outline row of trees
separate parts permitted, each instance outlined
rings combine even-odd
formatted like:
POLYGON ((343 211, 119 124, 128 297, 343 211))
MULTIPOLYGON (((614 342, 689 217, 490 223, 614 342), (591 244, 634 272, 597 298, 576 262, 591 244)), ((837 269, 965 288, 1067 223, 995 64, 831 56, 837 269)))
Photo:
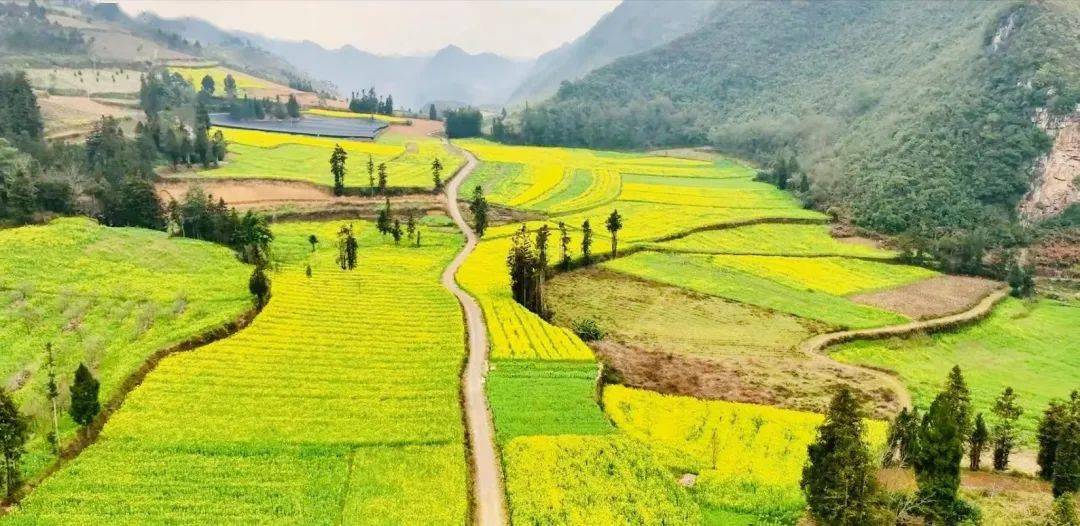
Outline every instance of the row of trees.
MULTIPOLYGON (((25 453, 25 446, 30 434, 30 419, 21 414, 10 394, 5 389, 0 389, 0 464, 0 468, 4 491, 2 502, 10 502, 22 485, 21 470, 22 457, 25 453)), ((70 387, 70 403, 67 411, 72 420, 80 426, 80 434, 84 433, 100 412, 101 406, 99 399, 100 383, 85 364, 80 364, 74 374, 70 387)), ((51 343, 45 343, 45 365, 47 380, 45 388, 52 415, 51 426, 48 441, 55 455, 60 453, 59 429, 60 391, 56 373, 55 357, 51 343)))
POLYGON ((290 94, 286 102, 282 103, 279 96, 272 100, 268 98, 249 99, 245 93, 244 98, 231 98, 228 104, 228 110, 231 118, 239 120, 250 120, 254 119, 261 120, 272 118, 279 120, 292 119, 299 119, 301 115, 300 106, 294 95, 290 94))
MULTIPOLYGON (((905 523, 919 516, 928 524, 955 525, 978 517, 978 510, 958 497, 961 464, 966 445, 971 468, 979 470, 982 452, 992 448, 994 469, 1007 469, 1009 456, 1017 441, 1016 423, 1022 412, 1012 388, 1006 388, 994 404, 992 425, 988 428, 982 413, 973 416, 969 390, 959 369, 955 367, 949 374, 945 389, 934 399, 926 413, 902 411, 890 426, 884 464, 914 468, 918 490, 913 499, 886 495, 877 485, 875 477, 877 466, 863 440, 863 415, 852 393, 845 386, 835 395, 816 439, 808 448, 808 459, 800 481, 811 514, 820 524, 841 525, 861 525, 905 523)), ((1054 509, 1062 514, 1072 513, 1075 521, 1072 497, 1080 488, 1080 395, 1074 393, 1070 401, 1054 401, 1046 411, 1039 428, 1041 477, 1053 482, 1053 495, 1061 499, 1054 509)))
POLYGON ((348 107, 351 112, 358 113, 393 115, 394 105, 392 95, 388 94, 385 98, 381 98, 372 87, 367 90, 362 90, 358 92, 354 92, 350 94, 348 107))
POLYGON ((483 118, 481 113, 478 109, 472 108, 462 108, 455 110, 447 110, 443 112, 445 124, 446 133, 449 138, 479 137, 482 133, 482 126, 483 118))
MULTIPOLYGON (((400 219, 396 218, 388 197, 383 208, 379 210, 376 220, 376 229, 383 236, 391 235, 396 245, 400 243, 404 237, 419 247, 421 243, 421 233, 414 213, 411 209, 406 212, 404 229, 400 219)), ((358 250, 359 246, 355 236, 354 226, 350 224, 341 226, 338 232, 336 261, 341 270, 352 270, 356 268, 358 261, 358 250)), ((308 237, 314 253, 318 243, 318 238, 313 234, 308 237)), ((309 264, 307 271, 309 278, 312 272, 309 264)))

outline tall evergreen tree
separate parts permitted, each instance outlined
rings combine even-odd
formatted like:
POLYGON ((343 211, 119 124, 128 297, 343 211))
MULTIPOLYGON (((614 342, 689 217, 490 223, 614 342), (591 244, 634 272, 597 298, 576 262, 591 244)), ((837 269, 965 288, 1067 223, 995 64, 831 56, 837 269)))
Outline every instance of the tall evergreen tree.
POLYGON ((266 305, 270 296, 271 285, 270 280, 266 274, 263 265, 259 264, 254 269, 252 274, 249 279, 249 291, 252 295, 255 301, 256 307, 260 309, 266 305))
POLYGON ((1053 481, 1053 471, 1058 445, 1061 439, 1061 435, 1065 426, 1070 419, 1080 419, 1080 391, 1073 391, 1068 401, 1064 402, 1060 400, 1051 400, 1039 424, 1037 434, 1039 446, 1037 458, 1037 462, 1040 467, 1039 476, 1045 480, 1053 481))
POLYGON ((565 222, 560 221, 558 225, 560 236, 561 265, 564 270, 569 270, 571 263, 570 243, 571 241, 565 222))
POLYGON ((1052 490, 1055 497, 1067 494, 1074 494, 1080 491, 1080 419, 1075 415, 1071 415, 1062 428, 1057 447, 1053 469, 1052 490))
POLYGON ((403 230, 401 226, 400 220, 396 219, 393 221, 393 225, 390 231, 390 233, 394 240, 395 244, 399 244, 403 236, 403 230))
POLYGON ((289 117, 293 119, 300 119, 300 107, 298 102, 294 94, 290 94, 288 100, 286 104, 286 110, 289 117))
POLYGON ((803 469, 800 485, 806 498, 810 513, 820 524, 843 526, 861 526, 873 523, 873 500, 876 492, 875 469, 868 448, 862 439, 863 425, 858 404, 848 387, 842 387, 832 399, 823 424, 819 427, 816 440, 809 445, 806 465, 803 469))
POLYGON ((49 434, 48 441, 55 454, 59 452, 59 394, 59 387, 56 376, 56 369, 55 358, 51 342, 47 342, 45 346, 45 362, 46 384, 45 393, 50 405, 52 421, 52 429, 49 434))
POLYGON ((10 501, 21 485, 21 459, 25 451, 25 445, 29 435, 28 419, 19 412, 18 408, 6 390, 0 388, 0 460, 2 460, 2 472, 4 487, 5 501, 10 501))
POLYGON ((236 96, 237 92, 236 90, 237 86, 234 78, 231 73, 226 75, 223 82, 225 91, 227 96, 231 98, 236 96))
POLYGON ((1001 471, 1007 469, 1010 454, 1017 441, 1016 423, 1023 411, 1016 401, 1016 395, 1011 387, 1006 387, 995 402, 992 412, 995 417, 991 435, 993 448, 993 465, 995 470, 1001 471))
POLYGON ((388 179, 387 168, 386 163, 380 163, 378 166, 378 186, 379 192, 385 194, 387 189, 388 183, 388 179))
POLYGON ((885 465, 892 465, 909 466, 914 459, 917 449, 920 418, 916 407, 909 411, 905 406, 891 423, 888 432, 886 450, 884 461, 885 465))
POLYGON ((542 278, 546 277, 549 264, 548 249, 548 243, 550 236, 550 227, 545 223, 537 231, 535 240, 535 244, 537 251, 538 263, 542 272, 542 278))
POLYGON ((919 436, 919 448, 913 463, 915 469, 919 500, 925 503, 924 513, 929 523, 957 524, 959 507, 957 497, 960 481, 960 463, 964 452, 959 427, 960 416, 955 404, 955 398, 944 392, 936 397, 922 421, 919 436))
POLYGON ((90 424, 100 411, 99 394, 100 384, 85 365, 81 363, 75 373, 73 382, 70 388, 71 400, 69 411, 72 420, 84 428, 90 424))
POLYGON ((338 233, 338 255, 337 262, 342 270, 350 270, 355 269, 357 262, 357 254, 358 244, 354 235, 353 226, 351 225, 342 225, 338 233))
POLYGON ((333 191, 335 196, 340 196, 344 195, 344 178, 346 174, 346 170, 347 152, 339 145, 335 143, 335 147, 330 157, 329 161, 334 182, 333 191))
POLYGON ((982 413, 979 413, 976 417, 972 432, 968 439, 969 446, 968 451, 970 462, 970 469, 977 472, 980 468, 982 452, 986 449, 989 438, 989 433, 982 413))
POLYGON ((428 114, 428 119, 433 121, 438 120, 437 117, 437 113, 436 108, 434 104, 430 104, 428 114))
POLYGON ((581 247, 582 257, 582 261, 587 264, 591 263, 592 228, 588 219, 586 219, 581 226, 582 234, 581 247))
POLYGON ((618 230, 619 231, 623 226, 622 219, 617 210, 613 210, 611 214, 607 218, 605 226, 611 236, 612 259, 617 257, 618 230))
POLYGON ((202 78, 201 83, 201 91, 209 96, 213 95, 215 91, 215 82, 213 78, 208 74, 202 78))
POLYGON ((480 185, 476 185, 474 189, 472 198, 470 202, 470 211, 473 216, 473 227, 478 237, 483 237, 488 225, 488 204, 480 185))
POLYGON ((380 234, 385 235, 391 232, 393 218, 389 198, 387 197, 383 208, 378 212, 376 220, 376 227, 380 234))
POLYGON ((369 153, 369 158, 367 164, 367 171, 369 176, 369 180, 370 194, 374 197, 375 189, 375 182, 374 173, 375 167, 372 156, 369 153))
POLYGON ((945 391, 953 400, 953 404, 957 411, 958 417, 958 428, 960 432, 962 441, 966 442, 971 432, 972 424, 971 396, 970 391, 963 377, 961 370, 958 365, 954 365, 947 377, 945 391))
POLYGON ((435 158, 432 163, 431 168, 434 185, 434 190, 437 192, 442 190, 443 183, 441 177, 443 167, 439 159, 435 158))
POLYGON ((512 245, 507 256, 507 264, 510 277, 511 294, 515 301, 536 314, 546 317, 543 295, 542 280, 543 272, 536 251, 529 238, 526 226, 522 225, 521 229, 512 237, 512 245))

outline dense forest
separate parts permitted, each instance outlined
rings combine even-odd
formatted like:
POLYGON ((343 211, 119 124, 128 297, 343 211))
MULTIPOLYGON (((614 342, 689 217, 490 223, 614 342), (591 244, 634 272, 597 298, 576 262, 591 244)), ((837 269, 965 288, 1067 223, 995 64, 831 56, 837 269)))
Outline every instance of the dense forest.
POLYGON ((1072 112, 1080 100, 1080 8, 1067 2, 734 2, 721 4, 703 28, 655 50, 616 61, 576 82, 564 83, 552 101, 527 109, 504 138, 531 143, 612 148, 643 148, 678 145, 706 145, 768 165, 793 153, 812 183, 807 200, 870 229, 904 235, 921 250, 936 253, 958 270, 967 270, 985 246, 1007 246, 1020 241, 1015 224, 1015 206, 1028 188, 1033 161, 1051 147, 1050 137, 1032 121, 1037 109, 1056 116, 1072 112))

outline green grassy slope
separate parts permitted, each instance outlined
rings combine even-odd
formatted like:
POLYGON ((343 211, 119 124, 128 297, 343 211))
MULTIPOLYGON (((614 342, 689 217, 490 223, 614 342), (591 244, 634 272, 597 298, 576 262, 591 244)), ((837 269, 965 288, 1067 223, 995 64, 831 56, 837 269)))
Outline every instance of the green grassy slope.
POLYGON ((239 262, 229 249, 202 241, 170 238, 162 232, 130 228, 105 228, 86 218, 57 219, 47 225, 0 230, 0 343, 0 380, 5 388, 13 391, 24 412, 33 418, 33 435, 25 468, 28 473, 35 473, 54 458, 48 452, 46 436, 51 430, 51 411, 45 398, 45 343, 54 345, 61 395, 61 438, 74 437, 75 425, 66 414, 67 387, 79 362, 86 363, 101 380, 101 400, 112 398, 123 381, 155 352, 232 321, 252 307, 246 284, 252 267, 239 262))

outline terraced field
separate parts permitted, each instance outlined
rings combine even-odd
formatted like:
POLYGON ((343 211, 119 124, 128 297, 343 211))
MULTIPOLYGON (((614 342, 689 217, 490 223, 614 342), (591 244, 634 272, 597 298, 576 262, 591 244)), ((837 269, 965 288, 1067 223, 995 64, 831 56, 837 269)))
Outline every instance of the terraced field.
POLYGON ((339 118, 364 119, 372 119, 394 124, 406 124, 408 119, 392 116, 377 114, 356 113, 349 111, 335 110, 319 108, 313 108, 304 111, 305 114, 320 116, 339 118))
POLYGON ((276 224, 274 249, 278 270, 272 273, 272 300, 251 326, 233 336, 197 350, 166 359, 131 396, 105 428, 99 442, 35 490, 5 522, 12 524, 198 524, 463 524, 467 514, 467 476, 459 395, 464 332, 457 300, 439 284, 438 276, 460 245, 461 234, 449 228, 425 227, 423 247, 397 245, 376 233, 371 223, 356 222, 360 247, 358 269, 344 272, 336 265, 335 235, 341 222, 276 224), (325 241, 313 252, 307 240, 310 233, 325 241))
POLYGON ((202 89, 201 83, 203 78, 208 75, 215 81, 215 93, 220 95, 225 93, 225 77, 231 74, 236 83, 237 95, 241 97, 249 92, 270 89, 276 85, 265 80, 233 70, 218 66, 197 66, 191 67, 174 65, 167 68, 170 72, 180 74, 197 91, 202 89))
MULTIPOLYGON (((930 270, 894 264, 895 253, 830 237, 822 214, 801 208, 790 195, 752 179, 753 171, 740 163, 556 148, 512 147, 472 140, 455 142, 483 161, 464 183, 464 192, 479 184, 492 202, 545 216, 542 220, 493 226, 456 276, 461 285, 478 299, 488 325, 493 362, 487 388, 503 459, 512 522, 519 524, 580 523, 794 524, 804 506, 797 487, 798 472, 820 415, 756 406, 666 397, 647 391, 608 386, 600 399, 595 386, 599 372, 592 349, 566 328, 579 319, 596 318, 610 334, 596 346, 610 363, 616 351, 639 367, 614 371, 623 382, 676 391, 703 371, 720 373, 688 388, 697 396, 715 382, 731 386, 723 395, 819 409, 835 382, 862 386, 871 400, 888 391, 858 373, 802 355, 795 348, 804 337, 836 328, 880 326, 907 321, 906 316, 855 302, 847 297, 860 292, 886 290, 938 276, 930 270), (505 260, 514 231, 553 228, 547 254, 551 262, 560 260, 558 225, 566 224, 572 259, 579 260, 582 223, 587 219, 593 227, 593 255, 601 258, 600 269, 585 269, 555 276, 548 287, 557 325, 545 321, 512 300, 505 260), (613 208, 623 216, 619 258, 610 259, 610 238, 603 225, 613 208), (736 441, 717 449, 715 460, 702 455, 701 427, 717 426, 717 435, 736 441), (701 475, 692 488, 676 484, 680 471, 701 475), (767 379, 752 386, 739 378, 748 375, 767 379), (639 362, 656 348, 655 362, 639 362), (695 357, 685 367, 676 356, 695 357), (671 416, 667 431, 656 427, 671 416), (749 462, 768 454, 771 462, 749 462), (732 471, 718 472, 721 464, 732 465, 732 471)), ((882 424, 877 423, 872 439, 880 441, 882 424)), ((867 410, 893 407, 886 401, 867 410)))
MULTIPOLYGON (((138 369, 152 354, 237 319, 253 307, 246 285, 252 268, 237 261, 230 249, 200 241, 169 238, 165 233, 140 229, 106 228, 86 218, 57 219, 46 225, 0 230, 0 360, 0 379, 32 420, 32 436, 23 470, 32 476, 53 461, 45 436, 52 431, 50 407, 45 397, 45 345, 50 342, 54 348, 62 407, 66 407, 67 387, 79 362, 86 363, 101 381, 101 400, 112 399, 126 378, 138 369)), ((60 416, 60 437, 65 443, 76 434, 76 425, 63 411, 60 416)))
POLYGON ((444 178, 452 174, 464 163, 461 157, 447 150, 439 140, 434 138, 415 139, 385 133, 375 142, 350 141, 252 130, 221 129, 230 146, 227 161, 222 167, 198 171, 199 176, 226 178, 249 178, 303 181, 330 187, 333 183, 328 161, 335 145, 340 145, 348 152, 346 188, 369 188, 367 165, 369 156, 376 167, 381 163, 387 163, 388 187, 429 188, 433 185, 430 167, 433 160, 438 157, 444 166, 444 178))

